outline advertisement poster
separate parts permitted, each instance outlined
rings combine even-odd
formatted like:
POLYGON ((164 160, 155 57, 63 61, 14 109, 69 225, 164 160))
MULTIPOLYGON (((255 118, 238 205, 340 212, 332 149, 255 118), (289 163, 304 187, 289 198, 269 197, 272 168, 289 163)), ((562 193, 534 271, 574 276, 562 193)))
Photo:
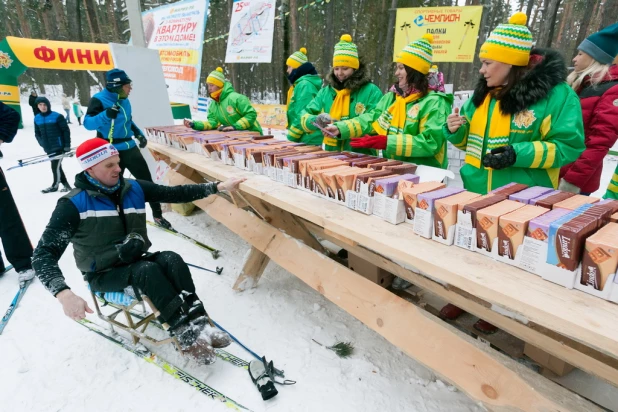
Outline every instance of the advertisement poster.
POLYGON ((270 63, 272 59, 274 24, 276 9, 276 0, 235 0, 233 6, 225 62, 230 63, 270 63))
POLYGON ((202 55, 202 44, 206 25, 209 0, 187 0, 152 9, 142 14, 146 45, 149 49, 158 49, 171 103, 186 103, 192 107, 196 105, 199 94, 199 89, 202 55))
POLYGON ((406 45, 428 33, 433 34, 433 62, 473 62, 481 20, 483 6, 467 6, 465 7, 435 7, 413 8, 401 8, 397 9, 394 50, 395 57, 406 45))

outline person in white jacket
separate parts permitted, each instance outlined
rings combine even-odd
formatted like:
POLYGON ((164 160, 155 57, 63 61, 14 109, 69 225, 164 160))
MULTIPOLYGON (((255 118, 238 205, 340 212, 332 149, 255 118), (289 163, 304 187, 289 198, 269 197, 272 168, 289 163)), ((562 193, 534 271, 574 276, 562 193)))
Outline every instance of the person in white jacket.
POLYGON ((62 96, 62 104, 63 108, 66 113, 66 116, 67 124, 71 124, 70 117, 70 112, 72 108, 71 101, 67 96, 68 95, 64 94, 62 96))

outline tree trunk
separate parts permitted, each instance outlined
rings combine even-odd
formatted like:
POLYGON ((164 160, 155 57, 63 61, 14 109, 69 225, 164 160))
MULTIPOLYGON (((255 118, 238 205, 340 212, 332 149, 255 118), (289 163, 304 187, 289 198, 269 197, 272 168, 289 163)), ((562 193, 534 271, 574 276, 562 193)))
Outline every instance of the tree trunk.
POLYGON ((547 8, 545 12, 545 18, 543 19, 543 23, 540 28, 540 32, 538 37, 537 44, 540 47, 550 47, 552 42, 554 30, 556 24, 556 20, 558 8, 560 4, 560 0, 549 0, 547 4, 547 8))
POLYGON ((110 40, 114 42, 120 42, 121 38, 113 2, 113 0, 106 0, 105 2, 108 21, 108 29, 110 32, 110 40))
POLYGON ((291 35, 291 47, 292 51, 296 51, 300 49, 301 45, 299 36, 300 28, 298 22, 298 5, 297 0, 289 0, 290 13, 289 16, 289 31, 291 35))
MULTIPOLYGON (((388 20, 386 30, 386 40, 384 44, 384 54, 382 64, 383 71, 384 70, 391 65, 393 53, 394 45, 395 20, 396 16, 397 0, 392 0, 390 9, 388 11, 388 20)), ((380 81, 380 89, 385 90, 388 86, 388 76, 381 76, 380 81)))
POLYGON ((580 26, 579 31, 576 42, 576 47, 587 37, 588 29, 593 13, 595 0, 586 0, 586 6, 584 9, 584 14, 580 21, 580 26))
POLYGON ((565 40, 564 36, 565 34, 565 30, 566 23, 570 16, 572 12, 573 0, 570 0, 565 3, 562 14, 560 20, 560 26, 559 31, 556 37, 556 41, 554 43, 555 47, 563 49, 565 45, 565 40))
POLYGON ((89 26, 92 41, 98 43, 102 43, 101 31, 97 17, 96 10, 96 5, 94 0, 84 0, 84 8, 86 12, 86 16, 89 26))
POLYGON ((616 16, 618 16, 618 0, 605 0, 604 5, 604 12, 602 15, 601 22, 599 28, 600 29, 604 28, 616 22, 616 16))
POLYGON ((69 40, 67 21, 65 14, 65 8, 61 0, 52 0, 52 3, 55 14, 56 24, 58 28, 59 32, 59 38, 63 40, 69 40))
POLYGON ((30 27, 27 20, 26 20, 24 12, 22 7, 21 0, 14 0, 15 8, 19 20, 20 26, 20 30, 26 38, 32 38, 30 27))

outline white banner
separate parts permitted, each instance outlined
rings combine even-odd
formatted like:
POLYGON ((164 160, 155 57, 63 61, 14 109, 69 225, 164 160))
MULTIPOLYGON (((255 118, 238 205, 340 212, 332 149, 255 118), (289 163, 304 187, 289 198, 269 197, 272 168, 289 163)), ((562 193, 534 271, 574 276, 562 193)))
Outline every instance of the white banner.
POLYGON ((170 102, 188 104, 192 107, 196 106, 198 97, 202 57, 202 44, 206 25, 209 0, 187 0, 152 9, 142 13, 146 45, 149 49, 158 49, 167 87, 170 102))
POLYGON ((270 63, 272 59, 274 24, 276 9, 276 0, 234 0, 225 61, 227 63, 270 63))

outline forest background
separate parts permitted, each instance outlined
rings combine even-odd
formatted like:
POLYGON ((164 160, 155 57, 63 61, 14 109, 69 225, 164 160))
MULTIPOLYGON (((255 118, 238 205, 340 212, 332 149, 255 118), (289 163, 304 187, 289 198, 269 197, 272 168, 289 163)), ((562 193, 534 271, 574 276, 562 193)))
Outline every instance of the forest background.
MULTIPOLYGON (((285 72, 285 59, 301 47, 308 48, 308 56, 323 77, 330 69, 334 45, 343 33, 351 34, 369 68, 374 82, 384 91, 393 80, 393 42, 395 31, 402 28, 395 27, 396 9, 406 7, 426 7, 462 5, 480 5, 484 7, 475 56, 492 28, 503 22, 515 11, 524 11, 529 17, 528 23, 538 47, 551 47, 560 51, 569 62, 576 52, 577 45, 590 34, 615 22, 618 15, 618 0, 458 0, 430 0, 318 0, 311 6, 314 0, 278 0, 274 35, 273 64, 223 64, 228 39, 222 35, 228 32, 233 0, 211 0, 205 36, 204 48, 201 79, 218 66, 223 66, 237 91, 249 96, 255 101, 283 102, 289 85, 285 72)), ((0 29, 0 39, 9 36, 55 40, 104 43, 127 43, 130 36, 125 0, 0 0, 0 15, 5 17, 0 29)), ((61 84, 68 94, 77 95, 84 106, 88 104, 92 86, 104 84, 103 73, 93 72, 28 69, 19 80, 21 85, 36 89, 39 94, 45 94, 45 85, 61 84)), ((440 63, 439 68, 444 73, 446 83, 454 83, 454 90, 472 89, 478 76, 478 56, 473 63, 440 63)), ((140 0, 143 11, 174 2, 165 0, 140 0)))

